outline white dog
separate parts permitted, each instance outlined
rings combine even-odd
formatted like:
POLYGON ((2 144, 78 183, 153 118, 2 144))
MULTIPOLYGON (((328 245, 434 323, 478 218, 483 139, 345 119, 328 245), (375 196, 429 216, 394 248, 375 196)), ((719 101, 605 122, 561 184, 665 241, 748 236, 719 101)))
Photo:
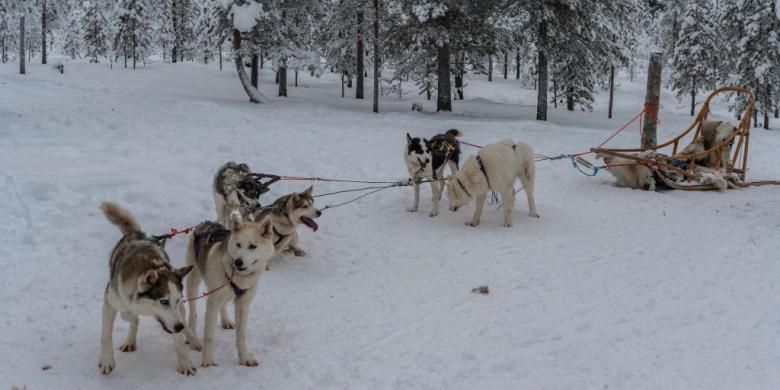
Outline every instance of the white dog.
POLYGON ((504 227, 512 227, 512 212, 514 207, 515 195, 513 186, 516 179, 520 179, 527 197, 530 217, 539 217, 534 200, 535 163, 532 148, 528 145, 521 142, 516 143, 507 139, 495 144, 484 146, 476 156, 472 156, 467 159, 459 171, 447 179, 447 194, 450 206, 450 210, 455 211, 460 207, 470 202, 471 198, 476 198, 476 207, 472 219, 465 224, 473 227, 479 224, 487 193, 492 190, 500 194, 504 209, 504 227))

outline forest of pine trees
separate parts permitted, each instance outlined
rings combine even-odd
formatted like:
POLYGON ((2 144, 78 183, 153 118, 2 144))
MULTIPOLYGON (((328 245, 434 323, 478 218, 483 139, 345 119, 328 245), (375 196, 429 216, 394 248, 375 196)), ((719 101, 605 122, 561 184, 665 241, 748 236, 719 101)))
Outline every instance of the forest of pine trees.
POLYGON ((372 77, 381 94, 400 96, 411 93, 436 102, 437 111, 451 111, 468 93, 468 74, 487 73, 491 79, 511 77, 538 90, 537 119, 546 120, 548 105, 573 110, 590 110, 595 92, 610 88, 610 73, 623 71, 633 77, 636 69, 644 69, 648 53, 656 48, 664 51, 666 84, 690 104, 692 115, 707 92, 719 85, 740 85, 752 89, 758 98, 755 122, 767 128, 771 117, 780 115, 780 15, 776 0, 535 0, 519 1, 497 0, 216 0, 0 0, 0 63, 19 61, 22 45, 27 62, 45 63, 52 50, 69 58, 132 68, 145 65, 152 56, 166 62, 233 62, 251 102, 266 100, 257 88, 259 67, 275 70, 279 96, 288 96, 302 71, 313 76, 332 71, 343 79, 341 95, 362 100, 372 77), (25 20, 24 42, 20 42, 22 16, 25 20))

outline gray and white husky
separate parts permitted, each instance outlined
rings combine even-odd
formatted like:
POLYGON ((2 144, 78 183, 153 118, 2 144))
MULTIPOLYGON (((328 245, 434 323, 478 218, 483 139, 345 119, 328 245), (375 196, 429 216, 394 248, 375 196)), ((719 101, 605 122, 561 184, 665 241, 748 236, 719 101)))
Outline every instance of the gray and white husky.
POLYGON ((437 181, 443 178, 445 164, 449 166, 452 174, 457 173, 460 154, 459 141, 455 138, 462 136, 462 131, 455 129, 450 129, 444 133, 436 135, 429 140, 421 137, 413 137, 407 133, 407 143, 405 148, 404 159, 409 175, 412 180, 414 188, 414 204, 407 211, 416 212, 419 208, 420 179, 427 179, 431 181, 433 209, 429 215, 434 218, 439 212, 439 204, 443 193, 444 183, 437 181))
POLYGON ((124 236, 116 245, 110 257, 110 279, 105 290, 102 314, 101 353, 99 368, 103 374, 109 374, 115 367, 113 348, 113 327, 117 312, 121 313, 122 318, 130 323, 127 339, 119 349, 123 352, 132 352, 136 350, 136 340, 138 329, 139 316, 150 316, 155 318, 166 332, 171 334, 178 360, 178 372, 187 375, 194 375, 196 370, 192 365, 185 343, 185 337, 193 349, 200 349, 200 345, 192 330, 186 327, 177 308, 182 298, 182 279, 193 267, 174 268, 162 246, 145 234, 130 213, 113 203, 106 202, 101 205, 102 212, 111 223, 117 226, 124 236))
MULTIPOLYGON (((211 292, 207 297, 203 342, 202 367, 216 366, 214 355, 214 339, 217 317, 220 311, 230 300, 234 301, 236 321, 236 342, 240 365, 257 366, 258 362, 248 350, 246 343, 246 331, 248 314, 251 302, 256 292, 259 279, 269 260, 274 254, 274 239, 273 226, 270 218, 265 218, 258 222, 245 222, 238 211, 231 214, 231 224, 229 232, 220 224, 212 222, 205 222, 196 227, 191 235, 186 254, 187 264, 197 266, 189 275, 186 282, 186 291, 189 296, 195 296, 202 279, 211 292)), ((190 300, 189 305, 190 310, 188 324, 195 331, 197 320, 196 302, 190 300)))
POLYGON ((212 188, 215 201, 217 216, 217 221, 224 226, 228 225, 231 213, 236 209, 245 217, 260 207, 259 198, 261 194, 267 191, 267 189, 258 190, 248 178, 252 173, 248 165, 244 163, 228 162, 221 166, 214 177, 212 188))

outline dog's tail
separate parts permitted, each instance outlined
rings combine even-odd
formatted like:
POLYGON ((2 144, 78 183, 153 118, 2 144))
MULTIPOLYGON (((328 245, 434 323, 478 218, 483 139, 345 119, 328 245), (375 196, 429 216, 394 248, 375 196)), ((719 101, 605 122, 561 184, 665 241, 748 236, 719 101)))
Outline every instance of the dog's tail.
POLYGON ((115 203, 109 202, 103 202, 100 207, 106 218, 113 224, 118 227, 122 234, 125 235, 141 231, 140 226, 132 215, 126 210, 122 208, 115 203))
POLYGON ((451 129, 445 132, 446 135, 454 137, 459 137, 463 136, 463 132, 457 129, 451 129))

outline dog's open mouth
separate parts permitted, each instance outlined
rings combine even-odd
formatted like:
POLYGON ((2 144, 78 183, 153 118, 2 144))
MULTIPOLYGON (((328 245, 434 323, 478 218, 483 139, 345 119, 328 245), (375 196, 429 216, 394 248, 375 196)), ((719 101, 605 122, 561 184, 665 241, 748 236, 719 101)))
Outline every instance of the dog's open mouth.
POLYGON ((301 222, 311 229, 316 232, 318 230, 318 226, 316 222, 311 218, 307 217, 303 216, 305 217, 300 217, 301 222))
POLYGON ((236 270, 238 270, 240 272, 246 271, 249 268, 247 267, 240 267, 236 266, 236 270))

